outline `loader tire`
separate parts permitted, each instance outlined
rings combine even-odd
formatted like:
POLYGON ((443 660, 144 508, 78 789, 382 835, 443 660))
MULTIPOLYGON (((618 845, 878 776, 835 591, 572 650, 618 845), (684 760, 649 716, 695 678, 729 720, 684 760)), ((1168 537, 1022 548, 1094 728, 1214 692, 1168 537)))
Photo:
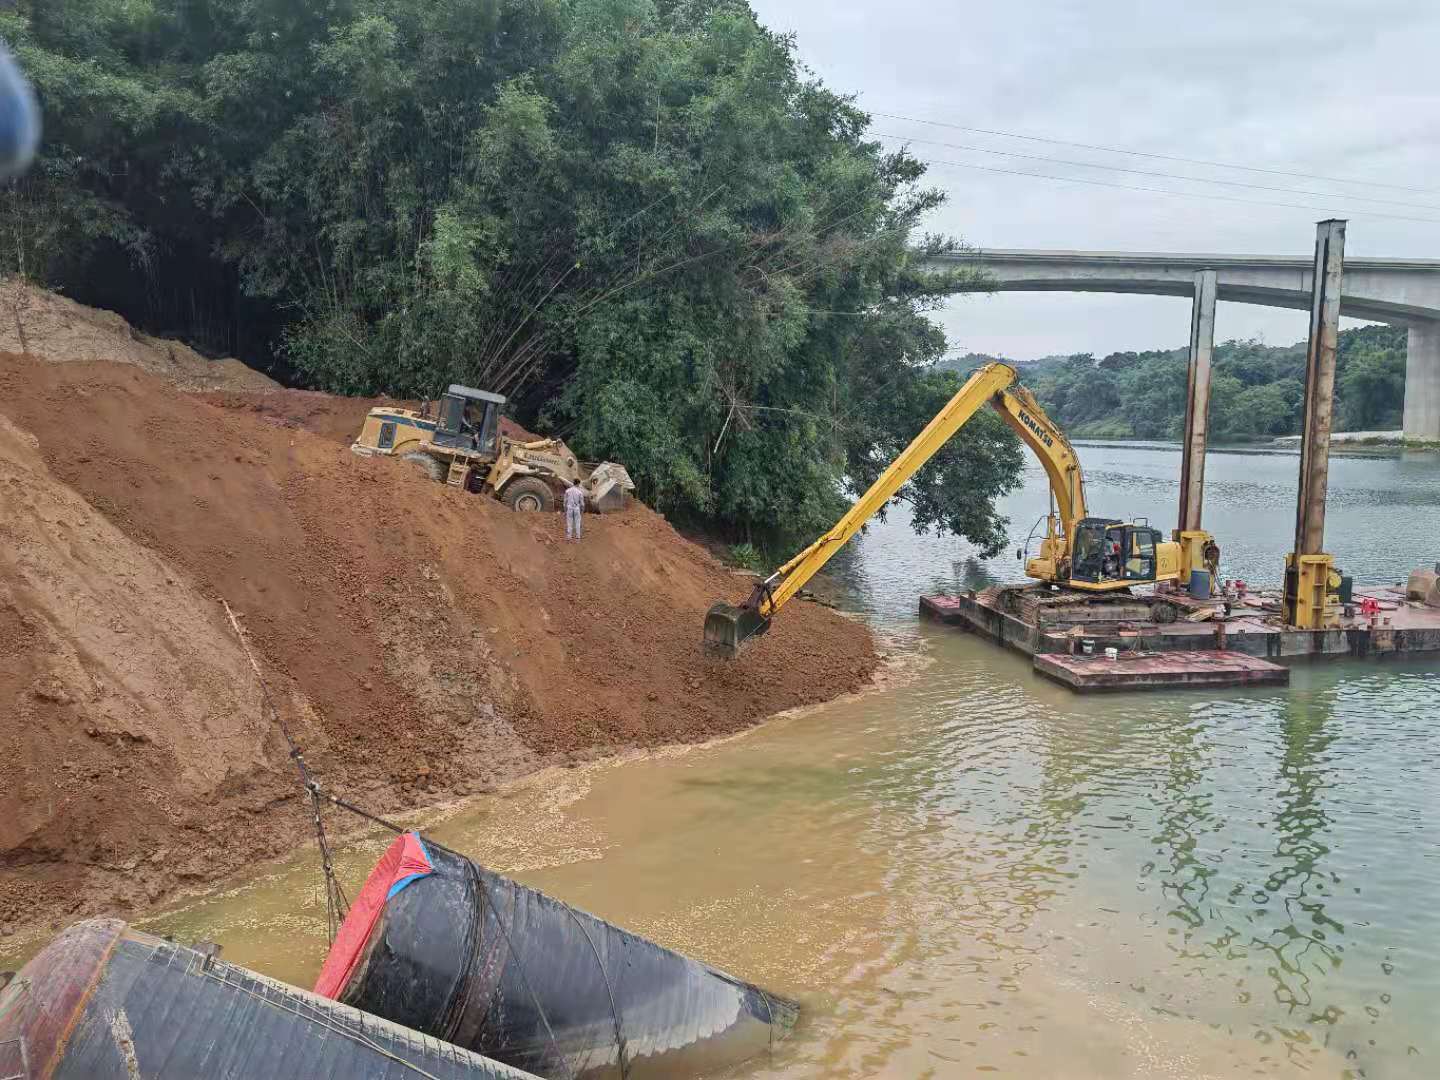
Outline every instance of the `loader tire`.
POLYGON ((549 512, 555 508, 555 494, 547 483, 535 477, 521 477, 511 482, 506 488, 500 500, 514 512, 549 512))
POLYGON ((412 451, 401 455, 402 459, 413 463, 426 472, 433 481, 440 482, 445 482, 447 470, 444 464, 429 454, 419 451, 412 451))

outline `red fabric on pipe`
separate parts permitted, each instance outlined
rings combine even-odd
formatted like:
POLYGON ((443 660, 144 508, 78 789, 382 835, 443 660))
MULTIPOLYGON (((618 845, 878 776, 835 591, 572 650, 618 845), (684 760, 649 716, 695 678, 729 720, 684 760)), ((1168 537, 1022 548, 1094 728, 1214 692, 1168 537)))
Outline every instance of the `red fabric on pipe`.
POLYGON ((388 899, 413 881, 435 872, 417 832, 409 832, 397 837, 383 855, 367 879, 340 928, 326 958, 314 990, 316 995, 337 1000, 349 981, 388 899))

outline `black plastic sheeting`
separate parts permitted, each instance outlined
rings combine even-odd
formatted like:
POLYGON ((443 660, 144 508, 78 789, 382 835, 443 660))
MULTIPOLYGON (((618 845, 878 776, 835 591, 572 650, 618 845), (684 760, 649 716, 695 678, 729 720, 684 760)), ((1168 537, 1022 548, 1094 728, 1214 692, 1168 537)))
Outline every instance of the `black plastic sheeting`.
POLYGON ((115 920, 96 920, 71 927, 31 961, 0 996, 0 1076, 56 1080, 195 1080, 354 1080, 526 1080, 527 1074, 348 1007, 210 958, 197 951, 130 930, 115 920))
POLYGON ((764 1052, 791 1031, 799 1006, 493 873, 426 838, 424 843, 436 871, 391 896, 340 999, 351 1005, 546 1078, 597 1077, 694 1077, 718 1070, 764 1052))

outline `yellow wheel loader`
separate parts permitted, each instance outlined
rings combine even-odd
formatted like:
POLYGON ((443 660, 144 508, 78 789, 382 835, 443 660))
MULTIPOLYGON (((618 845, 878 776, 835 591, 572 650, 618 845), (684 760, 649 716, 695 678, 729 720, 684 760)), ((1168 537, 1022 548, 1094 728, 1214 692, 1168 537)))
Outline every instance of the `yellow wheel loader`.
POLYGON ((419 411, 380 406, 369 411, 364 427, 350 449, 363 456, 397 456, 413 462, 435 480, 473 492, 489 492, 515 511, 550 511, 559 506, 563 490, 576 481, 586 491, 589 507, 603 513, 625 508, 635 487, 625 467, 612 462, 591 465, 579 461, 563 441, 552 439, 522 441, 509 438, 500 432, 500 411, 506 400, 503 396, 454 384, 437 403, 436 415, 431 417, 429 403, 419 411))
MULTIPOLYGON (((1209 533, 1183 533, 1168 541, 1144 520, 1128 521, 1091 516, 1086 503, 1082 470, 1074 448, 1007 364, 993 363, 979 369, 831 530, 760 583, 741 607, 718 603, 708 611, 703 632, 707 648, 733 658, 746 642, 768 630, 771 619, 820 569, 987 402, 1038 456, 1050 482, 1051 506, 1046 532, 1035 558, 1021 550, 1027 575, 1043 585, 1008 589, 1001 602, 1013 612, 1027 600, 1043 603, 1072 603, 1086 595, 1096 598, 1127 594, 1132 586, 1190 580, 1191 570, 1209 570, 1212 583, 1218 574, 1219 550, 1209 533)), ((1176 607, 1157 594, 1150 611, 1156 622, 1174 621, 1176 607)))

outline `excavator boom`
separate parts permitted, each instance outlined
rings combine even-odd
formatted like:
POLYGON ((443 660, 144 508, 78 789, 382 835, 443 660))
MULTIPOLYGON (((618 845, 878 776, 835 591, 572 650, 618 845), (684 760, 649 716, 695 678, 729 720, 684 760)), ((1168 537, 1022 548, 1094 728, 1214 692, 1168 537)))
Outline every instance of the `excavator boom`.
POLYGON ((991 401, 1001 418, 1035 454, 1045 471, 1063 532, 1068 535, 1072 524, 1088 516, 1082 471, 1077 454, 1069 441, 1047 416, 1029 389, 1017 382, 997 393, 991 401))
POLYGON ((839 551, 978 410, 1017 381, 1016 371, 1005 364, 993 363, 979 369, 862 496, 836 525, 757 586, 750 599, 738 607, 719 602, 710 609, 705 620, 705 644, 714 652, 733 657, 748 640, 766 632, 771 616, 799 592, 835 553, 839 551))
POLYGON ((1049 481, 1053 507, 1039 555, 1026 563, 1026 575, 1040 581, 1087 593, 1128 591, 1132 585, 1189 580, 1191 570, 1208 568, 1212 579, 1218 567, 1218 550, 1208 532, 1178 534, 1189 546, 1161 541, 1159 532, 1144 522, 1125 522, 1089 516, 1081 467, 1073 447, 1008 365, 993 363, 978 370, 833 528, 759 584, 743 605, 715 604, 705 620, 705 642, 712 650, 733 658, 746 642, 766 632, 772 617, 818 572, 987 401, 1039 458, 1049 481))

